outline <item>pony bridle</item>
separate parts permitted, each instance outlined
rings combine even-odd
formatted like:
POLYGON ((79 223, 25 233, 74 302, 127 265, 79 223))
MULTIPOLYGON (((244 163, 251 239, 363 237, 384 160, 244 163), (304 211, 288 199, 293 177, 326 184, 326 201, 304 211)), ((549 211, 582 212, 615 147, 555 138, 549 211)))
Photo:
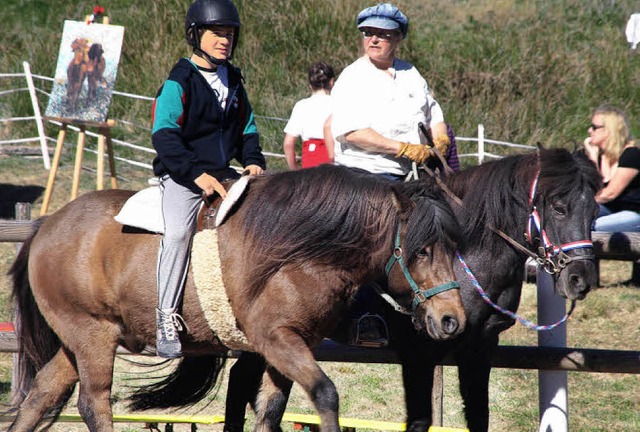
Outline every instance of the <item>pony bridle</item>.
POLYGON ((388 277, 393 266, 398 263, 406 280, 415 294, 412 303, 412 312, 414 312, 419 305, 428 299, 440 293, 453 289, 459 289, 461 285, 456 281, 448 282, 431 288, 427 290, 422 290, 415 281, 411 275, 405 263, 401 246, 401 235, 402 223, 400 222, 396 233, 394 249, 392 255, 388 261, 385 268, 385 273, 388 277))
POLYGON ((537 190, 537 185, 540 173, 539 166, 532 182, 529 197, 530 214, 528 220, 525 235, 525 239, 531 247, 535 248, 538 242, 538 246, 534 257, 539 265, 549 274, 554 275, 560 273, 570 262, 578 260, 594 260, 595 256, 592 252, 588 254, 571 256, 566 253, 572 250, 581 249, 589 249, 593 250, 593 244, 591 240, 580 240, 562 244, 560 246, 556 246, 550 241, 544 228, 539 214, 537 208, 534 203, 537 190), (535 238, 535 231, 540 235, 535 238))

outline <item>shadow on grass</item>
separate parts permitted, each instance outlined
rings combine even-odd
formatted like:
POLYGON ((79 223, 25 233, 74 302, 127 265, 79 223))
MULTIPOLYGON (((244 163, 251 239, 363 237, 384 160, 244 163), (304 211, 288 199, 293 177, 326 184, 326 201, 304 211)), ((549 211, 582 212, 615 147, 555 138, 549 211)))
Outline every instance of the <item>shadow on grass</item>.
POLYGON ((11 382, 8 382, 0 381, 0 415, 8 406, 8 405, 11 393, 11 382))
POLYGON ((19 202, 24 202, 33 203, 41 196, 45 188, 41 186, 29 185, 24 186, 8 184, 0 184, 0 219, 15 219, 15 204, 19 202))

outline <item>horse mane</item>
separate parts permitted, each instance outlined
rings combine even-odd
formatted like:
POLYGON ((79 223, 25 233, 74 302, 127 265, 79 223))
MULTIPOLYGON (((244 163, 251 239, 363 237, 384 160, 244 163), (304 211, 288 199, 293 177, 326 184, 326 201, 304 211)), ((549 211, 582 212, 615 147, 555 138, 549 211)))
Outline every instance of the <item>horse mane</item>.
POLYGON ((463 243, 462 231, 440 187, 435 184, 431 184, 426 187, 424 182, 418 181, 413 181, 400 184, 400 188, 403 193, 409 196, 415 207, 409 216, 407 223, 406 231, 412 235, 405 237, 404 250, 409 266, 425 246, 434 244, 436 242, 441 242, 446 252, 452 254, 457 246, 463 243))
POLYGON ((244 234, 255 245, 249 249, 252 256, 247 258, 256 263, 250 279, 254 281, 254 290, 258 290, 285 264, 303 265, 307 262, 349 270, 369 260, 369 256, 382 248, 389 240, 397 223, 398 215, 393 199, 392 183, 365 172, 344 167, 324 165, 315 168, 275 174, 254 179, 248 186, 252 201, 244 213, 244 234))
POLYGON ((596 167, 583 155, 559 149, 541 149, 537 152, 509 156, 458 172, 446 178, 445 182, 454 193, 463 200, 465 210, 458 212, 463 230, 464 237, 485 246, 491 243, 495 236, 489 227, 494 227, 507 232, 517 230, 518 226, 524 223, 529 210, 529 193, 534 176, 539 166, 540 171, 536 195, 554 198, 568 196, 581 190, 590 189, 594 194, 601 186, 596 167))
POLYGON ((402 220, 406 225, 404 243, 405 256, 409 266, 426 246, 441 241, 448 252, 453 253, 456 243, 460 241, 460 229, 451 209, 438 188, 426 188, 419 182, 401 183, 393 182, 360 170, 339 166, 323 165, 315 168, 260 177, 249 183, 251 202, 244 216, 243 226, 245 234, 253 242, 248 259, 258 263, 249 278, 254 282, 250 290, 257 294, 269 279, 285 264, 304 266, 309 262, 350 272, 355 268, 367 267, 372 255, 382 252, 390 254, 398 223, 402 220))

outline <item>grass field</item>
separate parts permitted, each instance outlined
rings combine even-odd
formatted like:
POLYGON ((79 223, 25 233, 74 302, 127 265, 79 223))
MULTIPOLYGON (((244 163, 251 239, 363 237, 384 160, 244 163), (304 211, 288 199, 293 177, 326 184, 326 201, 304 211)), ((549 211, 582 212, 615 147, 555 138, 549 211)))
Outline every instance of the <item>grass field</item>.
MULTIPOLYGON (((603 261, 602 266, 602 287, 591 293, 585 301, 579 303, 568 323, 568 345, 587 348, 640 350, 640 288, 621 284, 631 275, 630 263, 603 261)), ((570 372, 569 377, 570 431, 625 431, 640 430, 640 376, 632 375, 570 372)), ((326 363, 322 366, 336 384, 341 396, 341 414, 345 417, 392 421, 404 421, 404 408, 399 366, 393 365, 378 365, 339 363, 326 363)), ((537 371, 494 369, 491 378, 491 431, 536 431, 538 422, 537 371)), ((44 186, 48 175, 38 158, 29 159, 13 156, 0 156, 0 184, 44 186)), ((128 386, 137 380, 154 374, 133 364, 130 360, 154 362, 151 358, 126 357, 118 359, 113 396, 116 413, 126 413, 124 401, 128 386)), ((452 427, 463 427, 462 406, 457 391, 455 368, 445 366, 444 425, 452 427)), ((15 255, 14 244, 1 243, 0 251, 0 321, 11 320, 11 309, 8 302, 9 282, 5 274, 15 255)), ((51 209, 56 210, 67 201, 72 172, 72 160, 64 158, 56 184, 51 209)), ((503 334, 501 343, 508 345, 537 345, 537 334, 517 325, 503 334)), ((177 413, 222 414, 226 385, 223 381, 215 398, 204 401, 192 409, 177 413)), ((10 388, 11 372, 11 354, 0 354, 0 397, 5 402, 10 388)), ((520 313, 530 320, 535 320, 537 306, 534 285, 526 284, 520 313)), ((313 409, 299 387, 295 386, 288 408, 288 412, 313 413, 313 409)), ((122 168, 121 188, 138 189, 146 184, 148 175, 134 171, 129 172, 122 168)), ((95 188, 95 173, 85 170, 82 174, 81 193, 95 188)), ((68 423, 54 426, 55 431, 86 431, 83 425, 68 423)), ((117 424, 117 431, 141 430, 142 425, 117 424)), ((34 218, 39 212, 41 197, 32 204, 34 218)), ((221 430, 218 426, 200 426, 199 430, 221 430)), ((186 425, 175 425, 175 431, 190 430, 186 425)), ((76 412, 71 403, 67 412, 76 412)), ((92 160, 88 158, 85 165, 91 167, 92 160)))

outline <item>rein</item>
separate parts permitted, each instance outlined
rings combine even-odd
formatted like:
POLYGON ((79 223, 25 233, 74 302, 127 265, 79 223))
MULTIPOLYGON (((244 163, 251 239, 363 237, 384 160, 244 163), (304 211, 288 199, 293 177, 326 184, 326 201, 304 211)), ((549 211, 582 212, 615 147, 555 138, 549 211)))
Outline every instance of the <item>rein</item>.
MULTIPOLYGON (((489 225, 487 227, 517 249, 533 258, 548 273, 555 276, 561 272, 571 261, 580 260, 594 259, 593 253, 571 257, 565 253, 571 250, 583 248, 593 249, 593 244, 591 240, 582 240, 571 242, 556 246, 550 241, 542 225, 540 216, 534 203, 540 172, 540 162, 538 153, 538 167, 530 189, 529 199, 530 213, 525 234, 525 239, 531 247, 534 247, 533 225, 540 234, 542 245, 538 247, 536 253, 523 246, 501 230, 489 225)), ((483 300, 496 310, 520 322, 527 328, 538 331, 545 331, 553 329, 565 322, 574 310, 576 301, 572 301, 569 311, 556 324, 541 326, 533 323, 513 312, 504 308, 493 302, 482 288, 459 252, 456 252, 457 258, 477 291, 483 300)), ((462 200, 452 192, 442 180, 431 170, 423 164, 422 168, 428 173, 449 196, 454 202, 464 209, 462 200)))
POLYGON ((385 273, 388 277, 391 270, 396 263, 398 263, 406 280, 415 294, 412 304, 412 311, 414 312, 419 305, 428 299, 440 293, 453 289, 459 289, 460 286, 458 282, 454 281, 442 284, 431 288, 427 290, 421 290, 411 275, 403 259, 400 239, 401 235, 402 224, 400 221, 395 239, 394 250, 385 267, 385 273))
POLYGON ((549 325, 537 325, 515 313, 505 308, 504 308, 493 302, 482 288, 465 261, 458 251, 456 253, 457 257, 466 273, 483 300, 492 307, 498 311, 518 321, 526 327, 533 330, 540 331, 546 331, 554 329, 566 321, 573 311, 577 302, 573 299, 569 310, 560 320, 553 324, 549 325))
MULTIPOLYGON (((538 247, 536 252, 531 251, 512 238, 501 230, 487 224, 488 228, 518 250, 532 258, 548 273, 552 275, 557 275, 571 262, 577 260, 592 260, 596 257, 593 253, 584 255, 570 256, 565 253, 571 250, 585 248, 593 249, 593 244, 591 240, 582 240, 566 243, 556 246, 550 241, 542 225, 540 216, 534 203, 540 171, 539 162, 539 151, 538 154, 538 168, 530 189, 529 200, 529 205, 531 209, 528 219, 527 228, 524 235, 525 239, 530 246, 535 248, 533 231, 532 227, 536 227, 537 232, 540 233, 542 245, 538 247)), ((422 168, 430 175, 454 202, 464 209, 462 200, 452 192, 444 182, 431 170, 427 166, 423 164, 422 168)))

